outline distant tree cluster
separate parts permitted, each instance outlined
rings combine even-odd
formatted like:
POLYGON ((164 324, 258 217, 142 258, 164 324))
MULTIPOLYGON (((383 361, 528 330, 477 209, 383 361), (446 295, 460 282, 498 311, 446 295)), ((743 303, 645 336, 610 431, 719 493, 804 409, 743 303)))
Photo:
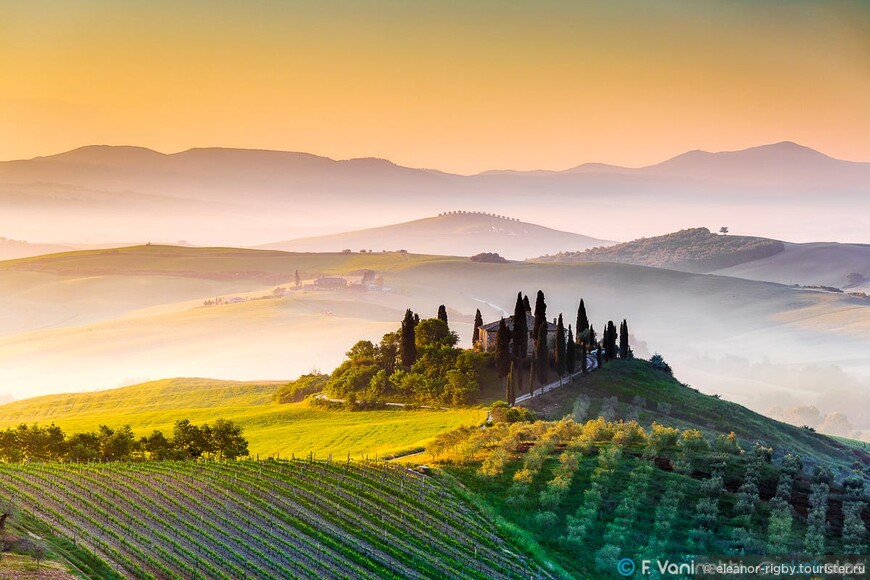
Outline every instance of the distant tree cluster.
POLYGON ((493 217, 504 220, 517 222, 521 221, 517 218, 512 218, 505 216, 492 213, 482 212, 464 211, 458 210, 460 211, 454 211, 444 212, 437 215, 440 217, 450 215, 476 215, 489 217, 493 217))
POLYGON ((481 253, 471 256, 470 259, 473 262, 498 263, 507 263, 508 261, 497 253, 492 253, 484 252, 486 253, 481 253))
POLYGON ((23 424, 0 432, 0 461, 10 462, 33 461, 65 461, 69 462, 151 460, 173 459, 177 460, 194 459, 204 456, 220 460, 248 456, 248 441, 243 437, 243 428, 231 420, 217 419, 213 424, 195 425, 185 419, 175 422, 172 437, 168 439, 160 430, 155 430, 148 436, 137 438, 129 425, 116 429, 103 425, 99 426, 97 431, 76 433, 67 436, 60 427, 52 424, 47 427, 23 424))
POLYGON ((718 235, 712 233, 706 228, 693 228, 651 238, 644 238, 608 247, 597 247, 581 252, 566 252, 537 258, 533 261, 554 262, 575 262, 594 261, 615 262, 696 272, 708 272, 772 256, 784 250, 784 244, 780 241, 754 237, 718 235))
POLYGON ((483 364, 485 356, 474 351, 457 348, 458 335, 448 327, 446 308, 442 304, 436 318, 420 319, 419 315, 408 309, 398 330, 384 335, 378 346, 369 341, 359 341, 346 353, 347 358, 332 374, 326 383, 326 391, 333 397, 361 400, 380 401, 390 398, 422 403, 459 405, 470 402, 479 389, 477 369, 483 364))
POLYGON ((330 376, 318 373, 312 373, 300 376, 297 380, 289 382, 278 389, 273 395, 273 401, 280 404, 302 401, 307 396, 323 391, 330 376))

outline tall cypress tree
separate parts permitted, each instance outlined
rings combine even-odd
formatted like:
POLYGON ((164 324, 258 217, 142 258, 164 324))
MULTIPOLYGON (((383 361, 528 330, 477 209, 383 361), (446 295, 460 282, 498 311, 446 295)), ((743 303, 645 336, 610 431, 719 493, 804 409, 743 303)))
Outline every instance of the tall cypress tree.
POLYGON ((578 343, 585 338, 584 334, 589 328, 589 322, 586 311, 584 300, 581 298, 578 310, 576 324, 576 339, 578 343))
POLYGON ((607 334, 605 345, 605 355, 608 362, 617 357, 617 332, 613 321, 608 321, 606 334, 607 334))
POLYGON ((534 366, 536 378, 542 387, 548 381, 549 367, 548 326, 545 319, 542 326, 539 330, 539 335, 535 343, 534 366))
POLYGON ((516 400, 515 384, 514 373, 514 362, 512 359, 509 364, 509 369, 508 374, 506 378, 506 401, 512 406, 515 404, 516 400))
POLYGON ((518 293, 513 319, 512 345, 514 358, 516 365, 516 375, 518 378, 518 391, 522 392, 522 364, 528 353, 529 328, 527 327, 526 310, 523 299, 522 293, 518 293))
POLYGON ((532 310, 529 299, 527 295, 526 294, 523 298, 523 304, 525 311, 531 313, 532 310))
POLYGON ((561 378, 565 373, 567 368, 567 351, 565 331, 562 314, 560 313, 558 318, 557 325, 556 338, 554 348, 554 355, 555 367, 559 377, 561 378))
POLYGON ((478 308, 476 311, 472 339, 472 345, 475 346, 482 340, 480 335, 483 324, 482 316, 480 311, 478 308))
POLYGON ((401 354, 402 365, 408 367, 412 366, 416 360, 417 354, 415 336, 415 327, 419 318, 415 316, 411 309, 407 309, 403 320, 401 326, 400 350, 401 354))
POLYGON ((619 358, 629 358, 628 354, 631 349, 629 348, 628 343, 628 321, 623 318, 622 324, 619 325, 619 358))
POLYGON ((536 341, 539 337, 541 327, 546 328, 546 304, 543 292, 540 289, 537 293, 534 315, 534 326, 532 334, 532 338, 536 341))
POLYGON ((602 352, 602 348, 598 347, 596 351, 596 361, 597 367, 595 368, 599 369, 602 367, 603 359, 602 352))
POLYGON ((448 318, 446 309, 445 305, 441 304, 438 309, 437 318, 442 321, 446 324, 448 324, 448 318))
POLYGON ((566 368, 568 373, 573 375, 576 370, 576 362, 577 364, 576 356, 577 352, 576 350, 577 346, 575 342, 572 330, 572 327, 569 323, 566 345, 566 368))
POLYGON ((500 378, 504 378, 507 374, 509 370, 511 358, 510 348, 511 342, 511 334, 507 327, 504 318, 502 318, 499 325, 496 335, 495 356, 496 369, 500 378))
POLYGON ((585 341, 582 341, 580 347, 581 349, 580 354, 580 358, 581 370, 584 375, 588 373, 587 345, 585 341))
POLYGON ((596 338, 596 334, 594 330, 594 326, 590 325, 588 329, 587 341, 588 347, 590 352, 596 348, 597 344, 596 338))

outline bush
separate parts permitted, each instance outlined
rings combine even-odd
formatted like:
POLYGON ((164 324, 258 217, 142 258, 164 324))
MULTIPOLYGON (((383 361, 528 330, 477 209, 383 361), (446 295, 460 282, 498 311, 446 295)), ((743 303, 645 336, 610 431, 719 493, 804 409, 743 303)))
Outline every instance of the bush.
POLYGON ((274 393, 272 398, 275 403, 282 404, 302 401, 306 396, 323 391, 329 378, 329 375, 315 373, 300 376, 297 380, 289 382, 281 387, 274 393))
POLYGON ((738 442, 735 433, 733 431, 727 435, 721 434, 716 438, 714 449, 719 452, 734 455, 741 455, 743 451, 738 442))
POLYGON ((700 430, 694 429, 687 429, 682 432, 680 436, 679 447, 685 452, 704 452, 709 451, 709 444, 700 430))
POLYGON ((649 363, 656 369, 661 370, 669 374, 672 374, 672 370, 670 366, 666 363, 661 355, 655 352, 649 360, 649 363))

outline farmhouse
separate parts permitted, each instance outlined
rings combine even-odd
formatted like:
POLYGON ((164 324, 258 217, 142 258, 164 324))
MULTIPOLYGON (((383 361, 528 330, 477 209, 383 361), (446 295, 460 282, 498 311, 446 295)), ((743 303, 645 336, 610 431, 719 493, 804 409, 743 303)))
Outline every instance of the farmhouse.
MULTIPOLYGON (((495 350, 496 340, 496 335, 501 321, 496 321, 484 325, 480 327, 480 340, 481 348, 486 351, 491 351, 495 350)), ((552 350, 555 343, 557 324, 555 322, 546 322, 547 332, 548 349, 552 350)), ((529 329, 528 352, 532 352, 534 345, 532 334, 535 318, 531 313, 526 313, 526 318, 527 328, 529 329)), ((513 326, 514 316, 504 319, 509 332, 513 332, 513 326)))

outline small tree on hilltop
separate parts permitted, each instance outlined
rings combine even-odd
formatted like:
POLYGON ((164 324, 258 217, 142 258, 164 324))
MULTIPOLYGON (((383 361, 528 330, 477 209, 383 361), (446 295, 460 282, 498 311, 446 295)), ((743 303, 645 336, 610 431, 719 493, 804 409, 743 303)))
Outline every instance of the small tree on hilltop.
POLYGON ((632 358, 631 349, 629 343, 629 336, 627 320, 624 319, 620 326, 619 337, 619 357, 625 359, 632 358))
POLYGON ((542 327, 546 329, 546 304, 543 292, 540 289, 537 293, 534 315, 534 326, 532 334, 532 339, 537 340, 539 337, 542 327))
POLYGON ((445 305, 441 304, 438 309, 437 318, 442 321, 446 324, 450 324, 448 322, 448 317, 445 305))
POLYGON ((729 232, 729 228, 726 226, 724 226, 720 228, 719 231, 723 236, 728 234, 729 232))
POLYGON ((472 337, 472 345, 476 346, 480 343, 481 339, 481 328, 483 325, 483 321, 481 313, 478 308, 475 315, 473 332, 472 337))

